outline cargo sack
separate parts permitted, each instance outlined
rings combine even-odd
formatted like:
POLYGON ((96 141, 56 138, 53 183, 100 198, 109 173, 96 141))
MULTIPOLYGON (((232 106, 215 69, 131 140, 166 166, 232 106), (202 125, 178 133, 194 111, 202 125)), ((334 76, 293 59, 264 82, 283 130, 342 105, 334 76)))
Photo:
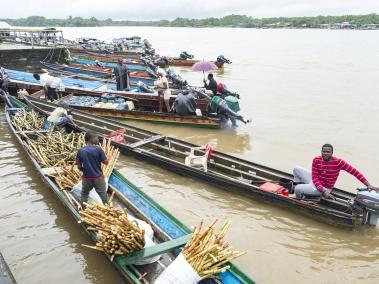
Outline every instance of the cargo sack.
MULTIPOLYGON (((150 224, 149 224, 142 220, 136 218, 130 215, 127 215, 128 220, 131 221, 136 221, 139 227, 144 230, 144 232, 145 248, 150 247, 157 244, 153 241, 154 233, 154 232, 150 224)), ((133 263, 135 265, 144 265, 153 263, 159 260, 161 256, 162 255, 160 255, 153 257, 140 260, 139 260, 133 263)))
POLYGON ((154 283, 157 284, 196 284, 202 279, 187 261, 181 253, 161 274, 154 283))

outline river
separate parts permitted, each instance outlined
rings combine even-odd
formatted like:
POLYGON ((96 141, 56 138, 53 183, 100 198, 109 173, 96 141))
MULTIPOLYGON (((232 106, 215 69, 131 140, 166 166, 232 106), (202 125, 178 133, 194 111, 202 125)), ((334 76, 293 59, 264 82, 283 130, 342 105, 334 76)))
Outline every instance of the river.
MULTIPOLYGON (((240 125, 237 129, 211 130, 166 126, 143 123, 132 123, 141 127, 199 144, 216 141, 218 150, 289 172, 296 165, 309 168, 313 157, 319 154, 321 145, 326 142, 334 144, 336 156, 342 157, 361 170, 372 184, 379 186, 379 136, 378 132, 379 110, 379 31, 309 30, 274 30, 203 28, 106 27, 102 28, 63 28, 65 37, 70 38, 85 36, 109 40, 115 37, 138 35, 149 40, 160 54, 176 56, 183 50, 194 53, 196 58, 213 60, 221 53, 234 62, 215 72, 215 78, 241 94, 241 113, 252 120, 252 124, 240 125)), ((259 283, 379 283, 379 229, 368 229, 352 231, 334 227, 302 216, 296 212, 225 190, 191 178, 181 176, 124 155, 117 165, 127 177, 187 225, 194 225, 202 218, 209 221, 215 218, 233 221, 227 237, 237 250, 249 250, 248 254, 235 261, 244 271, 259 283)), ((122 279, 101 254, 81 247, 82 243, 90 242, 60 203, 43 183, 12 137, 1 112, 0 123, 0 248, 19 283, 119 283, 122 279)), ((352 177, 342 172, 336 186, 352 190, 361 185, 352 177)), ((175 68, 191 83, 200 85, 203 75, 184 68, 175 68)))

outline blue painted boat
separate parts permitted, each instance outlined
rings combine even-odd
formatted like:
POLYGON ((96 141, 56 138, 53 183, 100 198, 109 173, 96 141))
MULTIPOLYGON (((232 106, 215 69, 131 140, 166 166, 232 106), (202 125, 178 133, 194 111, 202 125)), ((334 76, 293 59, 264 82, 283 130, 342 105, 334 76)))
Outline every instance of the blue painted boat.
MULTIPOLYGON (((85 64, 95 66, 99 63, 104 67, 107 67, 112 68, 116 67, 117 63, 113 62, 104 62, 106 61, 97 62, 89 59, 79 58, 74 58, 73 57, 72 62, 81 64, 85 64)), ((147 66, 127 64, 126 65, 130 70, 141 71, 151 71, 147 66)))
MULTIPOLYGON (((86 66, 76 65, 72 66, 62 65, 44 62, 41 62, 42 65, 47 68, 51 70, 65 74, 72 75, 77 75, 90 76, 95 78, 104 79, 108 78, 110 79, 112 75, 112 70, 105 72, 108 70, 91 70, 85 67, 86 66)), ((145 77, 138 77, 131 75, 130 78, 131 85, 134 86, 140 81, 150 86, 154 86, 154 79, 145 77)))
MULTIPOLYGON (((130 214, 151 224, 154 228, 155 236, 159 243, 131 254, 116 256, 112 263, 115 267, 125 278, 130 283, 147 283, 139 278, 143 275, 148 283, 153 283, 156 278, 162 271, 162 267, 159 267, 160 263, 148 265, 138 266, 132 264, 137 260, 146 259, 158 255, 162 255, 160 262, 168 265, 178 253, 178 248, 184 245, 188 239, 191 230, 183 224, 128 180, 115 169, 109 179, 110 191, 114 192, 117 199, 117 203, 126 208, 130 214)), ((67 193, 59 189, 52 178, 44 174, 42 168, 33 157, 29 150, 20 133, 16 131, 11 121, 12 116, 26 106, 15 98, 12 99, 13 108, 6 107, 6 118, 12 132, 41 176, 43 180, 57 196, 70 212, 76 220, 80 220, 80 215, 77 209, 68 197, 67 193)), ((229 265, 232 267, 225 272, 218 275, 222 283, 238 284, 241 283, 255 283, 251 279, 232 264, 229 265)), ((82 226, 94 241, 96 237, 95 232, 87 230, 85 226, 82 226)), ((218 283, 213 280, 209 280, 210 283, 218 283)), ((38 134, 38 130, 36 130, 33 135, 38 134)), ((106 256, 110 259, 110 255, 106 256)))

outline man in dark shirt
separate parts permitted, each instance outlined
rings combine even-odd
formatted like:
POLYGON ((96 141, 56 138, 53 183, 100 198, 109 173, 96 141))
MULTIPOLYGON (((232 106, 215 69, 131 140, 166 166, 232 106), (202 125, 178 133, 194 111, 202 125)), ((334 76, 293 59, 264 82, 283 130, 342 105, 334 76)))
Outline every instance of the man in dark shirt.
POLYGON ((205 79, 203 80, 204 84, 204 86, 207 90, 211 90, 213 93, 213 95, 217 95, 217 83, 215 79, 214 78, 212 73, 209 73, 207 78, 208 78, 209 81, 208 85, 205 79))
POLYGON ((94 188, 99 195, 101 199, 104 204, 108 202, 106 183, 101 168, 101 163, 108 165, 107 164, 109 163, 103 150, 99 145, 98 147, 99 141, 98 136, 93 132, 86 132, 85 137, 86 145, 80 149, 77 154, 76 161, 78 167, 83 173, 82 183, 81 202, 82 204, 87 202, 90 191, 94 188))

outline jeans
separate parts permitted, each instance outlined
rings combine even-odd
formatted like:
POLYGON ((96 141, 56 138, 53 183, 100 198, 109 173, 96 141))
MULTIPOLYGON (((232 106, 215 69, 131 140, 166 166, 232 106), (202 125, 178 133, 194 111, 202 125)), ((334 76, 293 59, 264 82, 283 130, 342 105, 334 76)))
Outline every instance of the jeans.
POLYGON ((310 171, 300 167, 295 167, 293 171, 294 178, 294 182, 300 183, 302 183, 295 186, 295 195, 297 199, 301 199, 307 196, 312 197, 319 197, 323 194, 319 191, 318 191, 314 184, 313 184, 310 171))
POLYGON ((71 115, 66 115, 68 116, 61 117, 59 121, 56 125, 59 127, 62 127, 66 125, 66 124, 71 122, 73 118, 71 115))
POLYGON ((0 80, 0 89, 2 89, 5 93, 9 93, 8 92, 9 79, 3 79, 5 80, 0 80))
POLYGON ((58 97, 56 91, 56 89, 55 88, 47 87, 47 96, 50 101, 53 101, 57 99, 58 97))
POLYGON ((100 197, 103 203, 106 204, 108 201, 107 191, 106 184, 104 177, 101 177, 94 180, 83 180, 82 183, 81 202, 82 204, 88 201, 88 197, 91 190, 94 188, 100 197))

